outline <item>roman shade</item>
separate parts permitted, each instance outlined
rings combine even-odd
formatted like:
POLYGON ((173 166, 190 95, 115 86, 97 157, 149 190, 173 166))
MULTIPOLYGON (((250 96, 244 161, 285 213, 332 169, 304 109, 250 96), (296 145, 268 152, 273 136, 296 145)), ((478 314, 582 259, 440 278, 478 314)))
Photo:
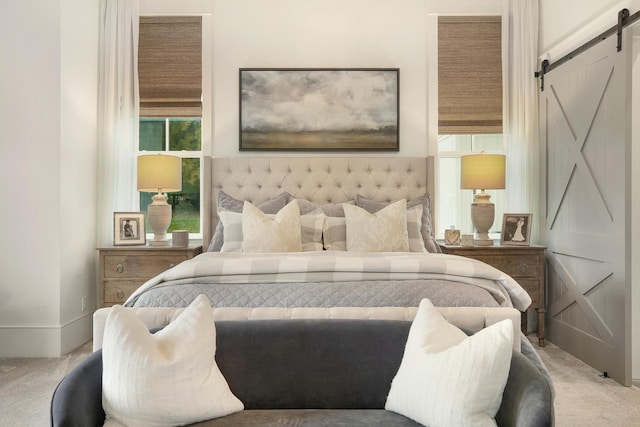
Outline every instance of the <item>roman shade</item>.
POLYGON ((438 92, 439 134, 475 134, 502 133, 502 59, 501 36, 501 16, 440 16, 438 23, 438 92))
POLYGON ((140 17, 138 65, 140 100, 140 117, 201 117, 202 111, 202 17, 164 16, 162 17, 140 17))

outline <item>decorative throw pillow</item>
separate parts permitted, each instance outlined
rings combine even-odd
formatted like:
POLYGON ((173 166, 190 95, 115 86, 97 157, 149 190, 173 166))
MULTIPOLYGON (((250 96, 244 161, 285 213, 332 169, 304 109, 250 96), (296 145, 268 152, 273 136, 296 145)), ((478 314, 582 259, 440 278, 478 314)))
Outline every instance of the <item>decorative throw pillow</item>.
MULTIPOLYGON (((337 250, 346 251, 346 222, 345 218, 339 217, 333 217, 327 216, 324 221, 323 234, 324 250, 337 250)), ((421 228, 422 206, 419 205, 407 210, 407 230, 410 252, 426 252, 426 251, 420 230, 421 228)), ((303 245, 304 243, 304 235, 303 237, 303 245)))
POLYGON ((359 207, 350 205, 344 205, 346 224, 346 243, 347 251, 366 252, 408 252, 409 248, 406 215, 406 200, 402 199, 372 214, 359 207))
MULTIPOLYGON (((431 202, 429 193, 425 193, 424 195, 407 202, 407 209, 419 205, 423 206, 421 226, 421 232, 427 252, 437 253, 441 252, 439 245, 437 243, 433 234, 433 228, 431 214, 431 202)), ((374 213, 388 205, 388 203, 378 201, 366 198, 360 195, 356 195, 356 205, 366 210, 371 213, 374 213)))
MULTIPOLYGON (((216 203, 218 211, 222 210, 241 213, 243 209, 244 201, 236 199, 232 197, 220 189, 217 194, 216 203)), ((264 202, 256 206, 262 211, 267 214, 275 214, 288 203, 288 194, 284 192, 275 197, 264 202)), ((218 221, 215 231, 208 248, 208 251, 221 251, 224 241, 224 226, 222 221, 218 221)))
POLYGON ((224 416, 243 410, 243 404, 230 390, 226 381, 215 362, 216 334, 211 306, 206 296, 200 295, 168 326, 154 334, 150 334, 146 326, 132 311, 117 305, 112 308, 105 325, 103 352, 103 406, 108 418, 131 427, 144 426, 163 426, 182 425, 224 416))
POLYGON ((495 426, 495 417, 501 404, 503 392, 508 378, 513 342, 513 325, 511 321, 504 320, 488 327, 469 337, 463 337, 464 333, 448 323, 432 305, 423 301, 411 326, 402 362, 391 386, 385 409, 398 413, 430 427, 462 426, 495 426))
POLYGON ((275 218, 271 219, 259 209, 249 202, 245 201, 242 217, 242 223, 243 241, 242 248, 243 252, 254 253, 299 252, 302 250, 300 213, 298 204, 293 200, 277 213, 275 218))
POLYGON ((323 230, 323 244, 325 250, 329 250, 346 251, 346 221, 344 217, 326 216, 324 221, 323 230))
MULTIPOLYGON (((301 230, 301 237, 302 251, 323 251, 322 235, 325 216, 321 209, 300 216, 301 230)), ((221 223, 224 224, 224 238, 220 252, 242 252, 243 237, 242 222, 242 213, 226 211, 219 211, 218 214, 221 223)), ((268 219, 275 219, 276 215, 268 214, 268 219)))
POLYGON ((423 208, 420 204, 411 208, 408 208, 406 212, 407 230, 409 249, 410 252, 427 252, 423 241, 421 230, 421 221, 423 208))

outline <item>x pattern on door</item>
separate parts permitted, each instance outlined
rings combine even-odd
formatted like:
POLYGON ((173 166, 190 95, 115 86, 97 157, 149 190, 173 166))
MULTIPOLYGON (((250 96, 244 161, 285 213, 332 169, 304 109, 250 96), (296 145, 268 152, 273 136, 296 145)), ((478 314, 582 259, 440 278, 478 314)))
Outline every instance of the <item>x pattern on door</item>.
MULTIPOLYGON (((600 305, 600 297, 590 298, 595 295, 613 279, 614 269, 609 257, 618 255, 607 250, 609 238, 614 227, 614 213, 605 194, 609 185, 603 177, 604 170, 593 166, 599 160, 586 157, 586 143, 591 140, 600 114, 610 114, 605 106, 607 91, 615 70, 614 65, 604 66, 600 65, 595 70, 583 71, 582 81, 569 83, 569 90, 563 90, 567 83, 563 80, 563 86, 550 85, 547 97, 548 117, 554 117, 554 123, 548 127, 547 149, 548 179, 546 221, 549 240, 550 288, 548 313, 552 318, 575 328, 608 346, 613 346, 615 337, 606 314, 608 307, 600 305), (585 91, 576 90, 576 85, 585 85, 585 91)), ((603 141, 591 141, 596 145, 603 141)))

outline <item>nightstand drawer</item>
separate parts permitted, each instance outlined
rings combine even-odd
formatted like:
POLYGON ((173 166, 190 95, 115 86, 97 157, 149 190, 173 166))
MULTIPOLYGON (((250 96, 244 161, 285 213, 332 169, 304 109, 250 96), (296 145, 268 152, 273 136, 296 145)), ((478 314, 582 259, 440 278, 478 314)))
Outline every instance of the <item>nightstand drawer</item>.
POLYGON ((105 278, 150 278, 188 259, 186 255, 173 255, 134 256, 112 255, 105 255, 104 260, 104 271, 103 273, 105 278))
POLYGON ((538 278, 540 274, 540 265, 538 257, 534 255, 508 256, 510 255, 492 256, 485 255, 481 256, 469 255, 467 256, 478 259, 504 272, 514 278, 538 278))
POLYGON ((123 304, 130 295, 147 280, 128 280, 126 281, 106 281, 104 287, 104 301, 105 305, 119 304, 123 304))
POLYGON ((539 291, 540 282, 538 280, 530 279, 531 280, 523 279, 516 279, 520 286, 526 290, 532 300, 532 307, 536 308, 539 307, 540 298, 539 291))

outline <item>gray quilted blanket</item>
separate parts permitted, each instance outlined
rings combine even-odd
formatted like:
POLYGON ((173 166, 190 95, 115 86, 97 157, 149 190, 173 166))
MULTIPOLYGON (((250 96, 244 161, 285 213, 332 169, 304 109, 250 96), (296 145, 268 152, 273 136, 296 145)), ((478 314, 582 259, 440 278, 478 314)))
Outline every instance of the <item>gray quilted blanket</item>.
POLYGON ((512 306, 523 311, 530 305, 531 299, 523 288, 508 275, 484 263, 471 259, 452 255, 423 253, 362 253, 327 251, 275 254, 205 253, 182 263, 150 280, 138 289, 124 304, 130 306, 187 306, 199 293, 208 295, 213 306, 273 307, 393 306, 417 306, 422 298, 430 298, 434 304, 442 306, 512 306))

